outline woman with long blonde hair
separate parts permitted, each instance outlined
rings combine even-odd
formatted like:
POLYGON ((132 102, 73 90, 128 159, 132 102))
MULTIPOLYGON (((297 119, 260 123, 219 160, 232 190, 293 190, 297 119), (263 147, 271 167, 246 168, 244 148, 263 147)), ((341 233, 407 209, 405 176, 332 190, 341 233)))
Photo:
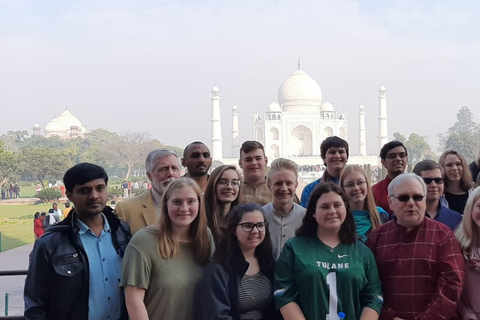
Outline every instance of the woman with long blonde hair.
POLYGON ((213 251, 213 240, 207 224, 201 189, 193 179, 183 177, 170 183, 162 198, 161 213, 158 225, 144 228, 137 232, 131 240, 126 250, 123 262, 122 278, 120 284, 125 290, 126 305, 131 320, 143 319, 175 319, 186 320, 193 319, 193 307, 194 289, 203 272, 203 267, 209 260, 213 251))
POLYGON ((465 281, 461 299, 458 310, 463 319, 480 319, 480 288, 478 285, 480 282, 480 187, 477 187, 470 195, 467 201, 464 212, 463 220, 456 230, 455 235, 459 242, 465 261, 465 281))
POLYGON ((464 157, 458 152, 454 150, 445 150, 439 158, 439 164, 443 167, 445 175, 444 188, 444 199, 442 202, 443 205, 463 215, 463 213, 469 194, 474 186, 470 170, 464 157))
POLYGON ((355 221, 358 239, 365 242, 373 229, 388 221, 388 214, 383 208, 376 206, 370 184, 365 172, 360 166, 354 165, 350 165, 345 167, 340 178, 340 185, 347 195, 349 204, 353 214, 355 221))

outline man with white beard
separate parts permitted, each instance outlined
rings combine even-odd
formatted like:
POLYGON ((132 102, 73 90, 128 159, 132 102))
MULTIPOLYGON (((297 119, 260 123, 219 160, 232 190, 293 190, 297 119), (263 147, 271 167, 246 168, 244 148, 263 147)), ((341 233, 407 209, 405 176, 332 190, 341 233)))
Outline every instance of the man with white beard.
POLYGON ((116 204, 115 210, 118 214, 119 218, 127 222, 130 226, 132 235, 144 227, 154 224, 160 213, 160 205, 161 199, 166 188, 170 182, 180 177, 180 162, 178 157, 174 152, 169 149, 161 148, 150 152, 145 161, 145 166, 148 178, 151 182, 152 186, 147 192, 135 197, 124 200, 116 204))

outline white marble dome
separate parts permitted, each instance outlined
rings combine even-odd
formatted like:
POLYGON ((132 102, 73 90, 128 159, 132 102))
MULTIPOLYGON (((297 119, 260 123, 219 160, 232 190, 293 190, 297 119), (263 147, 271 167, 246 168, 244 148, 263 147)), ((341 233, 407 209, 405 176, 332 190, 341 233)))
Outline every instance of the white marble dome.
POLYGON ((276 101, 272 101, 269 105, 267 111, 270 112, 281 112, 282 110, 280 106, 276 101))
POLYGON ((66 128, 71 128, 69 127, 75 126, 79 128, 79 129, 83 129, 83 127, 81 123, 69 110, 66 110, 62 112, 56 119, 63 123, 66 128))
POLYGON ((322 97, 322 92, 320 87, 317 82, 302 70, 298 69, 290 75, 281 85, 278 91, 278 99, 280 104, 284 111, 293 111, 297 109, 296 107, 304 108, 307 107, 318 107, 321 105, 322 97))
POLYGON ((322 104, 321 109, 321 111, 328 111, 332 112, 334 111, 334 107, 333 106, 330 102, 326 101, 322 104))
POLYGON ((69 110, 65 110, 57 117, 48 123, 45 127, 44 132, 46 137, 56 135, 63 139, 67 139, 72 137, 81 136, 86 132, 86 130, 81 123, 69 110))
POLYGON ((67 128, 62 122, 57 119, 59 118, 55 118, 46 125, 44 130, 45 130, 46 134, 48 132, 63 132, 67 130, 67 128))

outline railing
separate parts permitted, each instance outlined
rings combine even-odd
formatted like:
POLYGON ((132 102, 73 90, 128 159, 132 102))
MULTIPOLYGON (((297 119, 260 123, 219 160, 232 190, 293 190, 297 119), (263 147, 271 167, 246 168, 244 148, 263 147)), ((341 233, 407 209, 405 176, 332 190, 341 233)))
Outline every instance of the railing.
MULTIPOLYGON (((8 316, 9 295, 7 292, 5 295, 5 316, 0 316, 0 320, 6 320, 21 319, 25 319, 25 317, 23 316, 8 316)), ((2 270, 4 271, 0 271, 0 276, 12 276, 27 275, 27 270, 2 270)))

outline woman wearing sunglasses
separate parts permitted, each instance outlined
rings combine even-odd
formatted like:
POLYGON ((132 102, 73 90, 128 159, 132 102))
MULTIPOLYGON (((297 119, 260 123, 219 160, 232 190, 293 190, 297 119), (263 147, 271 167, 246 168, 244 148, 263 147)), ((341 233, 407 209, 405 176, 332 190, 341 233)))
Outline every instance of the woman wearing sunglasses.
POLYGON ((347 195, 349 204, 355 221, 357 236, 357 238, 363 242, 365 242, 373 229, 388 221, 388 214, 383 208, 376 206, 369 181, 364 170, 360 166, 354 165, 349 166, 346 166, 340 178, 340 185, 347 195))
POLYGON ((462 221, 455 233, 460 245, 465 261, 465 280, 460 303, 457 309, 461 315, 462 319, 480 319, 480 294, 478 285, 480 282, 480 187, 477 187, 469 196, 464 212, 464 216, 462 221))
POLYGON ((204 195, 206 212, 208 221, 208 225, 212 232, 216 243, 217 243, 223 234, 223 229, 228 216, 232 209, 241 202, 240 187, 240 177, 235 166, 229 165, 223 165, 216 168, 211 174, 204 195))
POLYGON ((468 197, 474 185, 469 168, 464 157, 459 152, 452 150, 448 150, 443 152, 439 159, 439 164, 443 167, 445 174, 444 190, 445 199, 441 204, 445 206, 463 215, 463 213, 468 197))
POLYGON ((273 272, 274 260, 272 254, 272 248, 270 236, 261 205, 251 203, 245 203, 235 207, 228 217, 225 230, 225 237, 219 244, 215 256, 215 262, 207 266, 203 278, 200 283, 196 296, 195 311, 198 320, 228 319, 275 319, 273 295, 273 272))
POLYGON ((372 252, 361 242, 356 240, 354 219, 350 210, 347 197, 341 188, 333 183, 328 182, 319 184, 313 191, 308 204, 306 213, 301 226, 296 232, 296 236, 288 241, 285 245, 275 268, 276 289, 275 296, 276 304, 285 320, 312 319, 338 319, 341 312, 345 314, 345 319, 365 320, 378 319, 383 300, 379 275, 376 263, 372 252))

